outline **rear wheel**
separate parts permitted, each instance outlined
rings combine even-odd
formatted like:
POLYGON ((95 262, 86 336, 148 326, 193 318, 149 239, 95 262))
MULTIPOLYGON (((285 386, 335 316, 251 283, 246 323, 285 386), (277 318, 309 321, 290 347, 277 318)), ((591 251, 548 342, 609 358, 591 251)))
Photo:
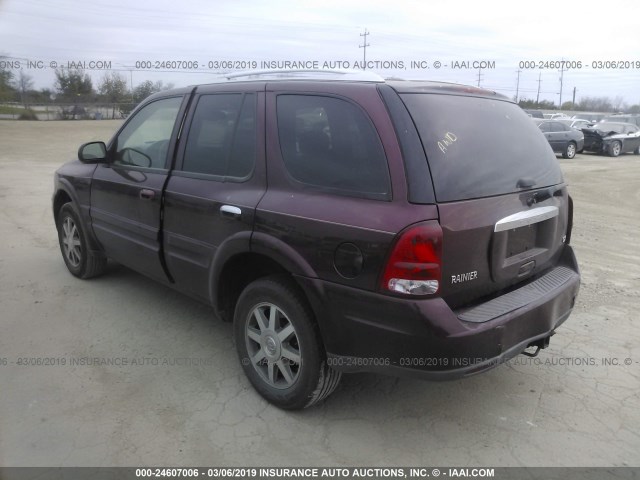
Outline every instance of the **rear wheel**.
POLYGON ((60 247, 63 258, 68 269, 74 276, 85 279, 99 275, 104 271, 107 261, 105 257, 95 254, 89 250, 85 233, 82 225, 75 211, 70 203, 63 205, 58 215, 58 223, 57 227, 60 247))
POLYGON ((327 364, 317 325, 305 299, 285 276, 272 276, 253 281, 241 294, 237 304, 234 319, 234 336, 239 357, 244 371, 254 388, 267 400, 280 408, 289 409, 301 409, 312 405, 324 399, 336 389, 342 374, 330 368, 327 364))
POLYGON ((574 158, 576 154, 576 144, 573 142, 569 142, 565 147, 565 148, 562 154, 563 158, 570 159, 574 158))
POLYGON ((621 142, 617 141, 615 141, 610 144, 609 148, 609 152, 608 152, 610 156, 615 157, 619 156, 621 152, 621 142))

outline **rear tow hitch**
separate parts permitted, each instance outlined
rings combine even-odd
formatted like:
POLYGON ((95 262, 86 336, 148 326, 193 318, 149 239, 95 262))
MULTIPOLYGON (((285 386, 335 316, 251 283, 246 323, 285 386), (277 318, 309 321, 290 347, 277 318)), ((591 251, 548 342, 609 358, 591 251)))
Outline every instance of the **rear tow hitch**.
POLYGON ((551 335, 548 336, 533 342, 529 343, 526 348, 534 347, 537 349, 532 352, 523 351, 522 354, 529 357, 537 357, 541 349, 545 349, 549 346, 551 335))

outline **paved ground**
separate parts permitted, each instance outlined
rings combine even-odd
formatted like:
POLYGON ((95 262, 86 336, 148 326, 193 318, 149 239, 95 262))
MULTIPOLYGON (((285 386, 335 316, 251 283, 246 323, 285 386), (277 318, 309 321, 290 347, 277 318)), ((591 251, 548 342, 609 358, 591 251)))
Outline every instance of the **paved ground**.
POLYGON ((575 202, 574 242, 585 282, 574 313, 535 362, 522 358, 480 376, 449 383, 431 383, 369 375, 347 376, 332 397, 319 407, 296 413, 281 412, 258 397, 245 380, 233 350, 231 326, 213 320, 209 309, 117 265, 107 275, 90 281, 77 280, 67 272, 60 255, 50 209, 53 171, 65 160, 73 157, 80 142, 108 138, 119 122, 0 122, 0 456, 1 466, 268 465, 362 465, 609 466, 640 465, 640 285, 640 213, 640 157, 628 154, 616 159, 583 154, 562 162, 575 202), (127 359, 127 366, 69 365, 87 358, 127 359), (25 358, 44 358, 55 365, 39 366, 17 365, 25 358), (604 365, 604 358, 620 364, 604 365))

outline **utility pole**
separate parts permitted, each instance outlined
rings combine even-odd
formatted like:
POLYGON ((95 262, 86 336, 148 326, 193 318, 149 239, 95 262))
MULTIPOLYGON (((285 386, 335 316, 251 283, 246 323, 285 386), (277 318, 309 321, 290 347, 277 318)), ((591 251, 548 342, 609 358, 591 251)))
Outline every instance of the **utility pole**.
POLYGON ((521 70, 519 70, 521 69, 517 70, 517 80, 516 95, 515 102, 518 103, 519 91, 519 81, 521 70))
POLYGON ((563 82, 564 66, 564 62, 562 62, 561 65, 560 85, 559 108, 562 108, 562 100, 563 82))
POLYGON ((359 45, 359 48, 363 48, 363 70, 366 70, 366 48, 371 45, 367 43, 367 36, 371 34, 366 30, 366 27, 364 33, 361 33, 360 36, 363 37, 363 45, 359 45))
POLYGON ((573 107, 575 110, 575 102, 576 92, 576 88, 574 85, 573 92, 573 96, 572 101, 573 107))
POLYGON ((480 87, 480 83, 482 78, 481 70, 483 69, 479 68, 478 69, 477 86, 480 87))
POLYGON ((538 87, 536 100, 536 104, 539 104, 540 86, 541 86, 541 72, 539 72, 538 87))

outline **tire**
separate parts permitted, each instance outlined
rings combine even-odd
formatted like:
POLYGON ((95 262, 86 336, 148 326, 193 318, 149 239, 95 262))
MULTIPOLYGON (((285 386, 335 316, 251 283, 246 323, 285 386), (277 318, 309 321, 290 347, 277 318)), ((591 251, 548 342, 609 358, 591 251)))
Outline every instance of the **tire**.
POLYGON ((283 409, 292 410, 306 408, 323 400, 336 389, 342 374, 328 366, 318 327, 306 299, 286 276, 272 276, 259 279, 248 285, 239 297, 234 316, 234 335, 238 355, 245 373, 255 390, 269 402, 283 409))
POLYGON ((62 255, 65 263, 70 273, 79 278, 86 279, 100 275, 106 267, 107 259, 90 251, 85 231, 83 226, 70 202, 63 205, 58 215, 58 221, 57 226, 59 242, 62 255))
POLYGON ((568 159, 572 159, 575 157, 576 153, 576 144, 573 142, 568 142, 564 149, 564 150, 562 154, 563 158, 568 159))
POLYGON ((620 155, 622 148, 621 142, 617 141, 613 141, 609 146, 608 152, 610 156, 614 157, 618 157, 620 155))

